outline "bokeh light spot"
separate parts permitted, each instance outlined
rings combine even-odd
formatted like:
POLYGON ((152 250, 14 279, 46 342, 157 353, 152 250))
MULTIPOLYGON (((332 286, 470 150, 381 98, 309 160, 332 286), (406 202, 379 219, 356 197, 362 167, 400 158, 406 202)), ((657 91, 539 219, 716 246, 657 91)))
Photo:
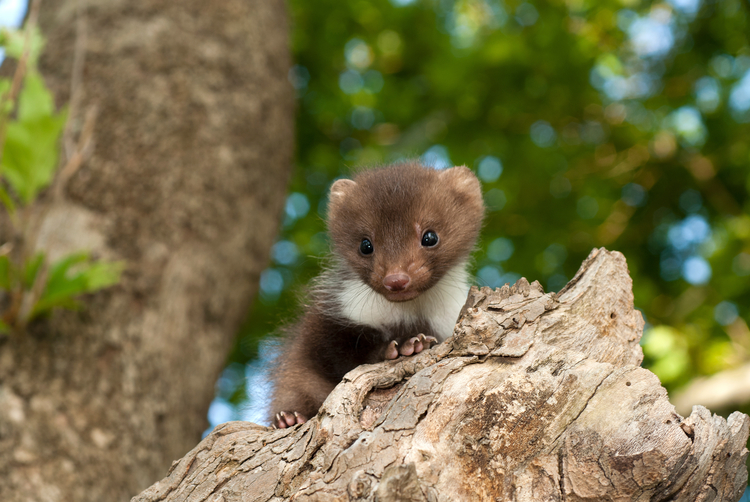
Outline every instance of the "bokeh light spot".
POLYGON ((234 410, 230 403, 223 399, 217 398, 212 401, 208 411, 208 419, 212 428, 220 424, 233 420, 235 415, 234 410))
POLYGON ((623 202, 632 207, 639 207, 645 204, 647 196, 645 189, 641 185, 634 183, 628 183, 622 188, 621 195, 623 202))
POLYGON ((504 284, 501 267, 489 265, 481 268, 477 273, 480 285, 495 288, 502 286, 504 284))
POLYGON ((375 119, 375 115, 372 109, 360 106, 353 109, 350 115, 350 122, 354 128, 361 130, 368 130, 373 126, 375 119))
POLYGON ((373 60, 373 53, 369 45, 359 38, 353 38, 346 43, 344 50, 347 65, 351 68, 363 70, 370 66, 373 60))
POLYGON ((359 72, 352 70, 346 70, 339 75, 339 88, 346 94, 355 94, 361 90, 364 85, 364 81, 359 72))
POLYGON ((701 113, 695 108, 691 106, 683 106, 670 114, 666 120, 668 126, 674 131, 684 144, 691 146, 701 146, 706 140, 707 130, 703 122, 701 113))
POLYGON ((709 66, 718 77, 728 79, 731 75, 733 70, 734 58, 727 54, 721 54, 713 57, 709 62, 709 66))
POLYGON ((275 262, 284 265, 291 265, 295 263, 299 255, 299 252, 296 244, 287 240, 282 240, 273 245, 272 251, 272 255, 275 262))
POLYGON ((282 274, 277 270, 272 268, 268 268, 261 273, 260 284, 261 295, 266 299, 271 300, 277 299, 284 287, 284 282, 282 274))
POLYGON ((744 277, 750 275, 750 254, 742 252, 735 256, 732 262, 732 269, 736 276, 744 277))
POLYGON ((711 267, 705 259, 699 256, 690 256, 684 263, 682 269, 682 275, 687 282, 694 285, 699 285, 706 284, 711 277, 712 273, 711 267))
POLYGON ((294 220, 305 217, 309 211, 310 207, 309 200, 305 194, 297 192, 294 192, 287 197, 285 208, 286 216, 294 220))
POLYGON ((750 122, 750 70, 748 70, 742 78, 733 86, 729 96, 728 102, 735 120, 741 123, 745 123, 750 122))
POLYGON ((481 180, 488 183, 496 181, 500 176, 502 174, 503 168, 501 161, 496 157, 492 156, 485 156, 479 161, 478 168, 478 175, 481 180))
POLYGON ((696 102, 701 111, 707 113, 712 113, 717 109, 721 101, 721 87, 719 83, 716 79, 707 76, 700 79, 695 83, 695 90, 696 102))
POLYGON ((295 89, 300 90, 306 88, 310 79, 310 74, 306 67, 299 65, 295 65, 288 71, 288 79, 292 85, 295 89))
POLYGON ((369 70, 364 73, 363 77, 363 85, 365 90, 370 93, 375 94, 381 91, 384 84, 384 80, 382 75, 379 71, 375 70, 369 70))
POLYGON ((723 326, 726 326, 731 324, 737 319, 739 315, 737 307, 735 304, 727 301, 721 301, 714 309, 714 317, 717 322, 723 326))
POLYGON ((493 188, 484 194, 485 203, 490 211, 498 211, 502 209, 505 205, 507 201, 505 194, 503 191, 497 188, 493 188))
POLYGON ((674 42, 674 37, 670 23, 670 17, 667 9, 654 9, 649 16, 636 19, 629 25, 627 31, 631 41, 635 53, 643 57, 662 56, 667 54, 673 46, 674 42))
POLYGON ((688 189, 680 195, 679 202, 680 208, 687 213, 697 213, 703 206, 701 193, 696 190, 692 189, 688 189))
POLYGON ((422 156, 421 159, 424 164, 435 169, 444 169, 452 166, 447 148, 440 144, 431 146, 422 156))
POLYGON ((597 201, 593 197, 589 196, 583 196, 578 200, 577 205, 577 212, 579 216, 583 219, 590 219, 595 217, 599 209, 599 205, 597 201))
POLYGON ((546 248, 541 254, 537 256, 536 263, 538 270, 545 274, 551 274, 557 271, 559 267, 561 267, 567 257, 567 249, 561 244, 557 243, 553 243, 546 248))
POLYGON ((536 8, 531 4, 526 2, 522 2, 516 9, 516 21, 522 26, 531 26, 535 24, 539 18, 539 14, 536 8))
POLYGON ((669 229, 668 234, 668 240, 670 245, 678 250, 685 250, 700 244, 710 237, 711 233, 710 225, 702 215, 691 215, 669 229))
POLYGON ((514 246, 512 240, 505 238, 497 238, 490 243, 487 248, 487 254, 488 258, 494 261, 501 262, 510 258, 514 252, 514 246))
POLYGON ((549 123, 545 121, 537 121, 530 127, 530 135, 533 142, 539 147, 546 148, 554 145, 557 135, 555 131, 549 123))
POLYGON ((676 9, 681 12, 691 17, 695 16, 700 9, 701 5, 701 0, 668 0, 668 3, 672 5, 676 9))

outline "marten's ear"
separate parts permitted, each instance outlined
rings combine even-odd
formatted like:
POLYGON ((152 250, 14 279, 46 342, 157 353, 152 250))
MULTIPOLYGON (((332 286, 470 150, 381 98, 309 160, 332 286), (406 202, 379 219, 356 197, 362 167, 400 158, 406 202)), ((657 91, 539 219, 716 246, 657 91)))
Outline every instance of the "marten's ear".
POLYGON ((464 193, 481 198, 481 186, 477 178, 470 169, 465 166, 458 166, 444 170, 440 173, 443 180, 455 189, 464 193))
POLYGON ((331 199, 346 195, 350 191, 351 191, 356 184, 353 180, 347 179, 339 179, 332 184, 330 191, 331 195, 331 199))
POLYGON ((328 206, 329 212, 343 202, 347 198, 347 194, 351 193, 357 183, 352 180, 348 179, 339 179, 332 184, 330 191, 329 202, 328 206))

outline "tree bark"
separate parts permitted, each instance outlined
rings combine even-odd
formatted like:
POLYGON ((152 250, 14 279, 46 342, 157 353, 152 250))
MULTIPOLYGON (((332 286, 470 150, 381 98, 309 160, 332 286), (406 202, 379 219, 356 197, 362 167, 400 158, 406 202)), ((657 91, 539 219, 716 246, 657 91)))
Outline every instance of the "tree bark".
POLYGON ((92 105, 98 109, 92 154, 68 183, 63 200, 49 208, 38 243, 53 258, 74 250, 89 249, 102 258, 125 260, 128 266, 120 285, 87 298, 83 311, 59 313, 32 328, 27 336, 0 340, 0 501, 124 501, 156 480, 178 458, 196 444, 207 425, 206 412, 233 339, 255 293, 281 218, 293 149, 293 91, 286 78, 290 64, 285 6, 283 0, 170 1, 44 0, 40 27, 49 40, 40 67, 61 106, 71 98, 71 80, 79 79, 74 131, 92 105), (77 40, 85 60, 80 75, 72 75, 77 40))
POLYGON ((133 502, 170 501, 269 501, 292 500, 428 501, 483 500, 542 501, 738 501, 745 487, 749 416, 735 412, 727 421, 698 406, 687 419, 676 414, 656 376, 639 366, 643 358, 639 344, 643 323, 640 313, 633 308, 632 284, 622 254, 594 249, 572 281, 558 294, 544 292, 539 284, 520 279, 513 287, 472 289, 451 339, 417 356, 361 367, 350 372, 326 400, 319 414, 304 425, 276 431, 250 423, 231 422, 219 427, 172 467, 166 478, 134 498, 133 502))

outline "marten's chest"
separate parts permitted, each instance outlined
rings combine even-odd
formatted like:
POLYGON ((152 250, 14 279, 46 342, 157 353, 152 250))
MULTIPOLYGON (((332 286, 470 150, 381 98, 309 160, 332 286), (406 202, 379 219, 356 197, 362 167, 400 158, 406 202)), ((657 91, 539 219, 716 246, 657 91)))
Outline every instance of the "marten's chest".
POLYGON ((382 336, 381 340, 386 342, 401 336, 406 332, 408 337, 421 332, 426 335, 433 336, 442 342, 451 335, 456 322, 468 294, 469 284, 465 263, 461 263, 452 268, 432 287, 413 300, 402 302, 391 302, 358 279, 346 279, 341 282, 341 286, 336 295, 336 302, 341 316, 355 324, 371 328, 382 336))

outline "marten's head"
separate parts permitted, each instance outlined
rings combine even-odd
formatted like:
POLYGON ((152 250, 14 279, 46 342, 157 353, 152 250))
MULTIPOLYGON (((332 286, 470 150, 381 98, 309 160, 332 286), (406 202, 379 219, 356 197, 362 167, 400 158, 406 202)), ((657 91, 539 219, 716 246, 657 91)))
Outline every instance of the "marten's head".
POLYGON ((411 300, 430 288, 452 268, 465 262, 474 246, 480 230, 484 212, 484 205, 479 181, 468 168, 461 166, 440 171, 412 162, 360 172, 353 180, 341 179, 332 184, 328 209, 328 226, 335 253, 344 260, 362 281, 389 300, 396 302, 411 300))

